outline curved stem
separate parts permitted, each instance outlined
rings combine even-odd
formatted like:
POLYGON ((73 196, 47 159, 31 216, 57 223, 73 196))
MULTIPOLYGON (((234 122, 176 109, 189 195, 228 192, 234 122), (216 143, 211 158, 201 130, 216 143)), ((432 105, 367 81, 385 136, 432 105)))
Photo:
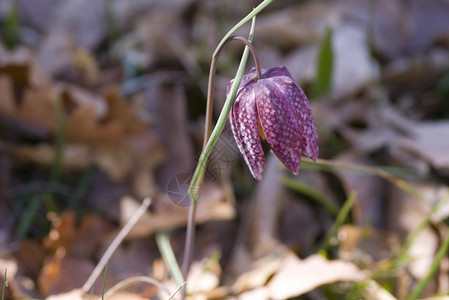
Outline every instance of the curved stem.
POLYGON ((218 58, 221 52, 225 45, 231 41, 236 40, 243 42, 247 46, 253 57, 257 75, 258 81, 262 77, 261 73, 260 64, 254 47, 248 39, 244 37, 240 36, 231 36, 224 41, 224 42, 220 44, 216 51, 213 54, 210 68, 208 85, 206 114, 205 127, 204 137, 203 144, 203 149, 205 148, 209 139, 210 135, 212 121, 213 107, 213 98, 216 69, 218 58))
POLYGON ((253 57, 257 74, 257 79, 260 80, 262 76, 261 71, 260 64, 254 47, 250 41, 246 38, 242 36, 231 36, 225 43, 225 44, 229 41, 234 40, 238 40, 242 42, 247 46, 251 53, 253 57))
MULTIPOLYGON (((187 225, 186 244, 185 243, 182 271, 185 281, 187 278, 194 241, 195 231, 195 216, 200 189, 204 175, 206 162, 225 125, 225 124, 243 75, 249 53, 249 47, 245 47, 237 72, 216 125, 210 137, 208 128, 205 134, 203 150, 192 178, 188 192, 189 196, 192 200, 192 204, 189 208, 189 213, 187 225)), ((245 20, 249 18, 253 18, 248 41, 252 41, 255 25, 255 16, 262 8, 269 4, 272 0, 265 0, 262 4, 258 5, 261 9, 257 10, 257 8, 244 19, 235 26, 225 37, 219 45, 213 55, 214 65, 211 73, 215 73, 216 63, 216 58, 222 46, 235 30, 246 22, 245 20)), ((213 87, 214 79, 212 75, 212 84, 209 79, 207 120, 211 120, 212 112, 212 105, 211 101, 213 94, 213 87)), ((211 121, 206 121, 206 127, 210 126, 211 121)), ((187 291, 184 288, 183 295, 184 297, 187 291)))
POLYGON ((132 284, 140 282, 144 282, 152 284, 156 286, 168 294, 172 297, 172 294, 168 288, 158 281, 150 277, 144 276, 134 276, 121 281, 120 282, 116 284, 105 293, 103 298, 106 299, 110 297, 112 295, 117 291, 132 284))

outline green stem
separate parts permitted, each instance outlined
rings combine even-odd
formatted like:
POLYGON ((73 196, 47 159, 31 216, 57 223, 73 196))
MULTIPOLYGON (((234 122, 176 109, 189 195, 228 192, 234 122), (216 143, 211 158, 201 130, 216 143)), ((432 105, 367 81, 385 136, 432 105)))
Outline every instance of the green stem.
MULTIPOLYGON (((388 172, 377 167, 355 163, 347 161, 321 159, 317 159, 314 164, 314 168, 321 166, 325 166, 345 168, 356 170, 360 170, 369 174, 373 174, 378 176, 388 181, 402 190, 407 193, 423 202, 427 204, 429 202, 427 198, 416 188, 411 185, 404 180, 393 175, 388 172)), ((302 165, 306 165, 307 161, 303 161, 302 165)))
MULTIPOLYGON (((212 150, 223 130, 233 103, 244 72, 249 52, 248 46, 246 46, 234 80, 216 125, 208 140, 206 134, 205 138, 207 141, 200 156, 197 166, 193 175, 191 183, 188 192, 194 203, 198 201, 200 191, 206 167, 208 157, 209 157, 212 150)), ((221 46, 225 44, 228 40, 223 41, 225 42, 221 42, 214 53, 214 56, 221 51, 221 46)), ((255 18, 254 20, 248 40, 250 42, 252 41, 254 28, 255 18)), ((213 105, 209 105, 210 111, 213 105)), ((206 128, 206 133, 209 131, 206 128)), ((212 101, 210 98, 208 102, 212 101)))
POLYGON ((155 237, 157 245, 160 250, 163 259, 169 270, 172 277, 175 281, 177 285, 182 285, 184 282, 184 278, 179 267, 174 253, 172 248, 170 244, 169 236, 167 232, 158 232, 155 237))
POLYGON ((221 49, 223 45, 228 39, 228 38, 232 36, 234 32, 242 26, 249 21, 259 13, 274 0, 265 0, 255 8, 244 18, 233 27, 223 38, 217 47, 213 55, 216 55, 217 52, 221 50, 218 49, 221 49))
POLYGON ((301 182, 285 176, 279 178, 280 182, 284 184, 285 186, 303 194, 309 197, 321 205, 333 216, 337 216, 339 209, 337 205, 330 201, 319 191, 315 189, 307 184, 301 182))
POLYGON ((355 201, 357 194, 354 190, 351 193, 341 208, 336 217, 336 219, 333 225, 329 231, 327 235, 320 248, 321 251, 324 251, 329 247, 331 239, 337 234, 338 230, 345 221, 355 201))
MULTIPOLYGON (((189 213, 187 225, 186 241, 182 269, 183 276, 186 278, 189 270, 191 253, 192 251, 195 233, 195 217, 198 199, 205 171, 207 160, 214 146, 223 130, 238 88, 242 79, 249 53, 250 47, 246 46, 241 59, 235 78, 215 127, 210 137, 209 134, 210 121, 212 117, 213 79, 215 71, 215 66, 211 66, 211 72, 209 80, 208 95, 208 100, 206 116, 206 126, 203 146, 203 150, 201 154, 196 168, 192 178, 188 192, 189 196, 192 200, 193 204, 189 208, 189 213)), ((215 61, 224 44, 226 43, 234 32, 252 18, 252 23, 248 40, 249 44, 252 41, 255 27, 255 16, 273 0, 265 0, 256 8, 243 19, 228 32, 219 44, 213 54, 213 61, 215 61)), ((255 65, 260 65, 255 57, 255 65)), ((258 74, 261 74, 259 69, 258 74)))
POLYGON ((191 254, 195 238, 195 218, 197 207, 197 202, 193 202, 193 203, 189 208, 189 212, 187 225, 186 238, 184 252, 182 268, 182 273, 184 278, 187 279, 188 273, 190 266, 190 264, 191 254))
MULTIPOLYGON (((258 79, 262 78, 261 77, 261 70, 259 61, 254 48, 250 40, 240 36, 231 36, 222 44, 222 48, 217 49, 212 57, 209 76, 206 113, 205 126, 203 145, 203 150, 206 146, 210 136, 210 132, 212 123, 213 103, 214 97, 214 85, 216 68, 218 60, 219 55, 224 47, 227 43, 233 40, 238 40, 244 43, 251 52, 253 57, 258 79)), ((252 38, 252 34, 250 37, 252 38)))
MULTIPOLYGON (((249 53, 249 48, 245 47, 235 78, 215 127, 209 139, 208 134, 210 130, 206 122, 206 133, 204 137, 203 150, 201 154, 196 168, 192 178, 188 192, 190 198, 192 199, 193 203, 189 208, 189 214, 187 226, 186 242, 184 252, 184 257, 182 271, 185 278, 188 273, 190 262, 191 251, 193 247, 193 241, 195 233, 195 217, 198 199, 205 171, 207 160, 212 150, 224 128, 228 116, 243 75, 249 53)), ((223 38, 217 47, 213 54, 213 58, 217 57, 223 46, 233 34, 239 28, 252 19, 252 24, 248 40, 251 43, 254 34, 255 20, 255 16, 274 0, 265 0, 231 29, 223 38)), ((212 113, 212 105, 208 104, 206 115, 211 119, 212 113)), ((208 96, 212 94, 212 89, 209 85, 208 96)), ((210 102, 211 97, 208 97, 208 103, 210 102)))
POLYGON ((63 105, 61 99, 56 99, 53 103, 56 115, 58 128, 57 127, 57 132, 55 146, 55 159, 51 169, 50 178, 50 182, 57 182, 59 179, 62 167, 63 159, 63 153, 64 147, 66 140, 66 131, 67 133, 66 126, 67 128, 65 117, 63 105))
MULTIPOLYGON (((53 186, 57 185, 61 173, 63 160, 64 148, 66 140, 66 123, 62 101, 63 100, 59 99, 54 100, 53 103, 58 125, 57 129, 55 145, 55 158, 51 169, 50 176, 50 181, 53 186)), ((47 211, 57 211, 57 207, 53 195, 49 193, 44 196, 44 200, 46 207, 47 211)))
MULTIPOLYGON (((225 125, 226 120, 234 100, 236 93, 241 81, 246 64, 249 50, 246 46, 234 81, 215 127, 200 157, 189 188, 189 194, 194 203, 198 201, 200 188, 204 174, 207 160, 225 125)), ((218 54, 223 46, 236 30, 252 19, 274 0, 265 0, 244 18, 233 27, 223 38, 217 47, 213 54, 213 57, 218 54)), ((253 27, 248 39, 251 43, 253 35, 253 27)))
POLYGON ((104 275, 102 289, 102 295, 101 299, 104 300, 105 288, 106 280, 108 265, 108 264, 107 262, 105 266, 104 275))
POLYGON ((4 31, 4 40, 6 47, 10 50, 14 49, 18 45, 19 41, 19 17, 18 6, 16 2, 12 0, 10 8, 5 17, 4 22, 4 28, 0 28, 0 31, 4 31))
POLYGON ((395 260, 394 264, 398 267, 408 262, 410 258, 410 250, 417 238, 426 227, 431 223, 433 215, 437 212, 440 207, 448 200, 448 192, 446 195, 439 200, 432 209, 430 213, 426 217, 408 236, 403 244, 403 250, 401 255, 395 260))
POLYGON ((4 300, 5 298, 4 299, 5 293, 5 289, 8 285, 7 278, 7 268, 5 268, 4 281, 3 280, 2 294, 2 298, 0 299, 4 300))
MULTIPOLYGON (((186 241, 184 252, 184 258, 182 268, 182 274, 186 279, 189 268, 191 253, 193 246, 195 231, 195 218, 197 205, 200 189, 204 175, 206 162, 211 151, 222 131, 226 122, 227 117, 234 100, 237 88, 240 84, 246 64, 250 49, 247 45, 242 56, 240 64, 237 71, 235 79, 218 120, 217 124, 210 138, 208 138, 208 134, 209 130, 206 128, 205 136, 205 144, 192 180, 189 189, 189 195, 193 201, 192 205, 189 208, 189 213, 187 226, 186 241)), ((212 107, 212 100, 213 92, 212 90, 214 73, 210 74, 208 100, 208 111, 206 118, 206 127, 211 123, 212 107)), ((255 26, 255 18, 254 16, 248 40, 249 44, 253 37, 255 26)), ((259 65, 257 58, 254 58, 256 66, 259 65)), ((213 62, 217 60, 217 56, 213 56, 213 62)), ((215 67, 211 68, 211 72, 215 72, 215 67)), ((220 49, 214 52, 219 53, 220 49)), ((227 42, 225 41, 222 45, 223 45, 227 42)))

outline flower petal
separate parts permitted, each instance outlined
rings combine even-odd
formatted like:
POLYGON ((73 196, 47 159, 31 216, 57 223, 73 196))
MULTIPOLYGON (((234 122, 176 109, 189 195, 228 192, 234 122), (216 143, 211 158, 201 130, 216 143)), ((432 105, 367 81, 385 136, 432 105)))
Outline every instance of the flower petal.
POLYGON ((319 150, 318 145, 318 137, 316 128, 314 124, 310 105, 308 100, 305 94, 298 84, 292 80, 286 80, 283 84, 284 90, 286 94, 291 100, 296 117, 301 120, 302 149, 304 155, 314 160, 317 160, 319 150))
POLYGON ((267 70, 263 73, 263 77, 265 78, 269 78, 276 77, 285 76, 293 80, 291 73, 288 70, 285 66, 280 66, 282 67, 274 67, 267 70))
POLYGON ((275 154, 288 169, 296 175, 299 171, 302 149, 301 120, 297 120, 294 108, 289 95, 282 86, 279 85, 276 80, 264 79, 254 84, 256 92, 256 104, 260 122, 265 136, 271 148, 275 154))
POLYGON ((254 178, 261 181, 263 171, 265 166, 265 158, 260 139, 258 125, 258 119, 255 100, 255 92, 253 86, 249 86, 239 92, 230 113, 229 118, 232 131, 238 147, 244 158, 254 178))
MULTIPOLYGON (((239 88, 238 87, 237 93, 239 93, 241 89, 243 89, 249 82, 254 80, 255 81, 257 77, 257 73, 255 68, 253 67, 250 71, 250 72, 242 76, 242 79, 239 88)), ((228 96, 230 89, 234 81, 234 79, 233 79, 228 83, 226 91, 226 97, 228 96)), ((266 71, 265 69, 261 69, 261 73, 263 75, 266 71)))

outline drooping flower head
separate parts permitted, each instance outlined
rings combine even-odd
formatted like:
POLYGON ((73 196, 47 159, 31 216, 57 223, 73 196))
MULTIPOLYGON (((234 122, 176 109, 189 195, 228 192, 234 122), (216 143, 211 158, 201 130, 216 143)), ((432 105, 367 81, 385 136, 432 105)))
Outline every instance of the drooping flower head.
MULTIPOLYGON (((265 158, 261 143, 261 138, 266 139, 273 152, 288 169, 294 174, 298 173, 302 154, 314 160, 318 158, 317 132, 314 124, 309 102, 305 94, 299 86, 293 79, 286 67, 275 67, 267 70, 261 69, 261 76, 259 80, 255 68, 243 77, 229 116, 232 131, 237 144, 254 178, 260 181, 265 165, 265 158)), ((232 85, 232 81, 228 84, 227 93, 232 85)))

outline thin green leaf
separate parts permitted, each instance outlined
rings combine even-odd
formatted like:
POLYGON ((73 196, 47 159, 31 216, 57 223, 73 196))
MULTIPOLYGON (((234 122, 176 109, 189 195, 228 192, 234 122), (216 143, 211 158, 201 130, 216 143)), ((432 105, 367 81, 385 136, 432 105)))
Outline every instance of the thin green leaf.
POLYGON ((74 209, 78 208, 79 205, 84 196, 88 193, 89 189, 92 184, 94 177, 95 171, 94 173, 94 168, 89 168, 88 170, 83 173, 74 191, 71 195, 68 201, 69 208, 70 207, 74 209))
POLYGON ((299 181, 283 176, 279 180, 286 186, 294 190, 307 196, 316 202, 324 207, 332 216, 336 216, 338 212, 339 208, 333 203, 328 200, 321 192, 310 186, 299 181))
POLYGON ((100 299, 104 300, 105 288, 106 282, 106 278, 108 266, 108 264, 107 262, 105 266, 104 275, 102 289, 102 298, 100 299))
POLYGON ((319 159, 314 163, 309 163, 304 160, 301 164, 301 168, 312 168, 324 171, 335 172, 335 168, 342 170, 348 169, 352 172, 358 172, 359 174, 372 175, 376 175, 388 181, 407 193, 418 199, 424 203, 428 203, 428 200, 420 191, 404 180, 392 174, 387 171, 377 167, 355 163, 354 162, 334 160, 319 159))
POLYGON ((4 39, 6 46, 10 49, 14 49, 18 45, 19 41, 19 17, 17 5, 14 0, 10 6, 9 10, 4 21, 4 25, 1 31, 2 31, 4 35, 4 39))
POLYGON ((175 255, 171 246, 169 238, 169 234, 166 232, 158 232, 155 236, 156 242, 163 259, 168 268, 169 271, 172 277, 175 281, 177 285, 182 285, 185 281, 176 259, 175 255))
MULTIPOLYGON (((206 165, 211 152, 222 132, 226 123, 230 111, 245 70, 246 64, 249 54, 249 48, 245 46, 237 72, 230 90, 222 109, 221 113, 213 130, 205 148, 203 150, 201 154, 196 168, 191 181, 188 193, 195 204, 198 200, 206 165)), ((222 41, 217 48, 218 49, 234 31, 238 28, 237 25, 241 26, 246 22, 242 22, 247 19, 251 20, 247 17, 251 16, 253 19, 248 40, 251 42, 254 34, 256 11, 260 11, 264 7, 269 4, 272 0, 268 1, 265 1, 261 4, 249 14, 226 34, 222 41)), ((216 50, 213 55, 215 55, 218 51, 216 50)))
POLYGON ((427 287, 430 281, 439 268, 442 260, 447 254, 449 250, 449 235, 447 235, 435 257, 430 267, 428 272, 424 278, 420 280, 408 298, 408 300, 417 300, 427 287))
POLYGON ((313 88, 313 97, 317 97, 329 93, 331 89, 331 84, 333 69, 333 59, 332 36, 332 30, 329 26, 326 31, 325 35, 320 48, 317 62, 316 79, 313 88))
POLYGON ((7 268, 5 268, 4 281, 3 280, 2 295, 2 300, 6 299, 4 298, 5 296, 5 288, 8 287, 7 274, 7 268))
POLYGON ((320 247, 320 252, 324 252, 329 246, 331 243, 332 238, 334 238, 338 232, 338 229, 343 225, 347 218, 355 201, 357 194, 354 190, 351 193, 343 205, 338 213, 334 223, 320 247))
POLYGON ((24 238, 28 233, 38 212, 39 208, 40 208, 44 200, 42 195, 35 195, 34 197, 30 198, 24 211, 20 218, 17 231, 20 238, 24 238))

